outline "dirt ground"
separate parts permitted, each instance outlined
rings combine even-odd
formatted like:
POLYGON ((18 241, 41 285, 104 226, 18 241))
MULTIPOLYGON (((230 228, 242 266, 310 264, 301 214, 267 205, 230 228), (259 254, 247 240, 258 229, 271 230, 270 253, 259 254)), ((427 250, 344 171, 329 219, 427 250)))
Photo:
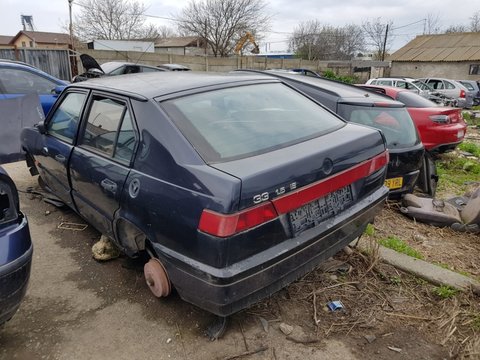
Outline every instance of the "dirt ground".
MULTIPOLYGON (((318 269, 269 298, 231 317, 225 336, 216 341, 210 341, 204 334, 205 327, 214 320, 213 316, 181 300, 176 294, 161 300, 153 298, 144 283, 143 272, 129 267, 125 257, 100 264, 91 258, 91 247, 99 238, 99 234, 89 226, 84 231, 60 230, 57 226, 63 222, 84 224, 83 220, 67 209, 59 209, 24 191, 31 186, 36 186, 36 179, 30 177, 23 162, 5 166, 20 190, 22 208, 29 218, 35 250, 29 290, 18 314, 0 330, 0 359, 302 359, 415 359, 480 358, 480 309, 478 298, 471 294, 460 294, 452 298, 442 299, 432 293, 433 287, 421 280, 400 272, 388 265, 378 263, 374 252, 370 255, 340 253, 332 269, 318 269), (326 309, 326 304, 334 299, 343 302, 343 310, 333 312, 326 309)), ((376 222, 377 233, 398 233, 405 236, 426 255, 427 260, 451 264, 457 269, 479 277, 478 257, 480 238, 461 235, 423 225, 416 225, 392 209, 387 208, 376 222)))

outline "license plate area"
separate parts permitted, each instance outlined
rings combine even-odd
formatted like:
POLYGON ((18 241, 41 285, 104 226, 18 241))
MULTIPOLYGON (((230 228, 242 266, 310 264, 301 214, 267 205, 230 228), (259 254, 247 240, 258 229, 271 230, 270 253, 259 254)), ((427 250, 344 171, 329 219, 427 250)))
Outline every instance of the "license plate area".
POLYGON ((403 184, 403 177, 397 177, 395 178, 386 179, 385 182, 385 186, 387 186, 390 190, 402 188, 403 184))
POLYGON ((332 217, 342 211, 353 202, 353 198, 351 188, 350 186, 346 186, 327 195, 326 196, 308 203, 297 209, 289 213, 289 220, 294 237, 307 229, 315 227, 320 223, 325 220, 332 217))

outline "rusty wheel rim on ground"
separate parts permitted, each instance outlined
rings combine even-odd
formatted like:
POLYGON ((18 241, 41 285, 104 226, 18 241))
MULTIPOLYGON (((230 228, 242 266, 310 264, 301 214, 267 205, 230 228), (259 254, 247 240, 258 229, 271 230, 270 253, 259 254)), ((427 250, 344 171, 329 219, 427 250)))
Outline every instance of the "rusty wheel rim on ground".
POLYGON ((166 271, 160 260, 155 258, 156 259, 151 259, 145 264, 144 268, 144 272, 145 278, 147 285, 152 293, 157 297, 165 297, 169 295, 171 291, 171 285, 166 271))

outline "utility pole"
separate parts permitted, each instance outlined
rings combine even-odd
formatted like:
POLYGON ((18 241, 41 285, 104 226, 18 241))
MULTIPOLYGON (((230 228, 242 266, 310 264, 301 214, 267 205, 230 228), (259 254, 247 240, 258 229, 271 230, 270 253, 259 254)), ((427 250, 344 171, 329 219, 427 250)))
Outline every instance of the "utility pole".
POLYGON ((381 60, 384 61, 385 57, 386 48, 388 33, 389 26, 387 23, 386 28, 384 40, 382 53, 381 60))
POLYGON ((72 14, 72 6, 73 0, 68 0, 69 6, 69 27, 70 43, 73 51, 74 48, 73 37, 73 31, 72 14))

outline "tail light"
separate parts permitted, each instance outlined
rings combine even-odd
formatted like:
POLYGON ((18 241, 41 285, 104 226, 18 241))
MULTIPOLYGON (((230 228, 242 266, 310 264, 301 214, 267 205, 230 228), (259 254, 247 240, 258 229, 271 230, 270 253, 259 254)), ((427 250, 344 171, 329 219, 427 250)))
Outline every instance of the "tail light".
POLYGON ((227 237, 249 229, 261 224, 265 223, 278 217, 276 210, 271 202, 267 202, 258 206, 250 208, 246 210, 232 214, 222 214, 206 209, 203 210, 200 220, 198 228, 201 231, 219 237, 227 237))
POLYGON ((435 123, 442 124, 450 124, 451 122, 451 120, 449 116, 447 115, 432 115, 428 117, 435 123))
POLYGON ((463 90, 461 90, 460 93, 460 98, 465 98, 466 96, 466 92, 463 90))

